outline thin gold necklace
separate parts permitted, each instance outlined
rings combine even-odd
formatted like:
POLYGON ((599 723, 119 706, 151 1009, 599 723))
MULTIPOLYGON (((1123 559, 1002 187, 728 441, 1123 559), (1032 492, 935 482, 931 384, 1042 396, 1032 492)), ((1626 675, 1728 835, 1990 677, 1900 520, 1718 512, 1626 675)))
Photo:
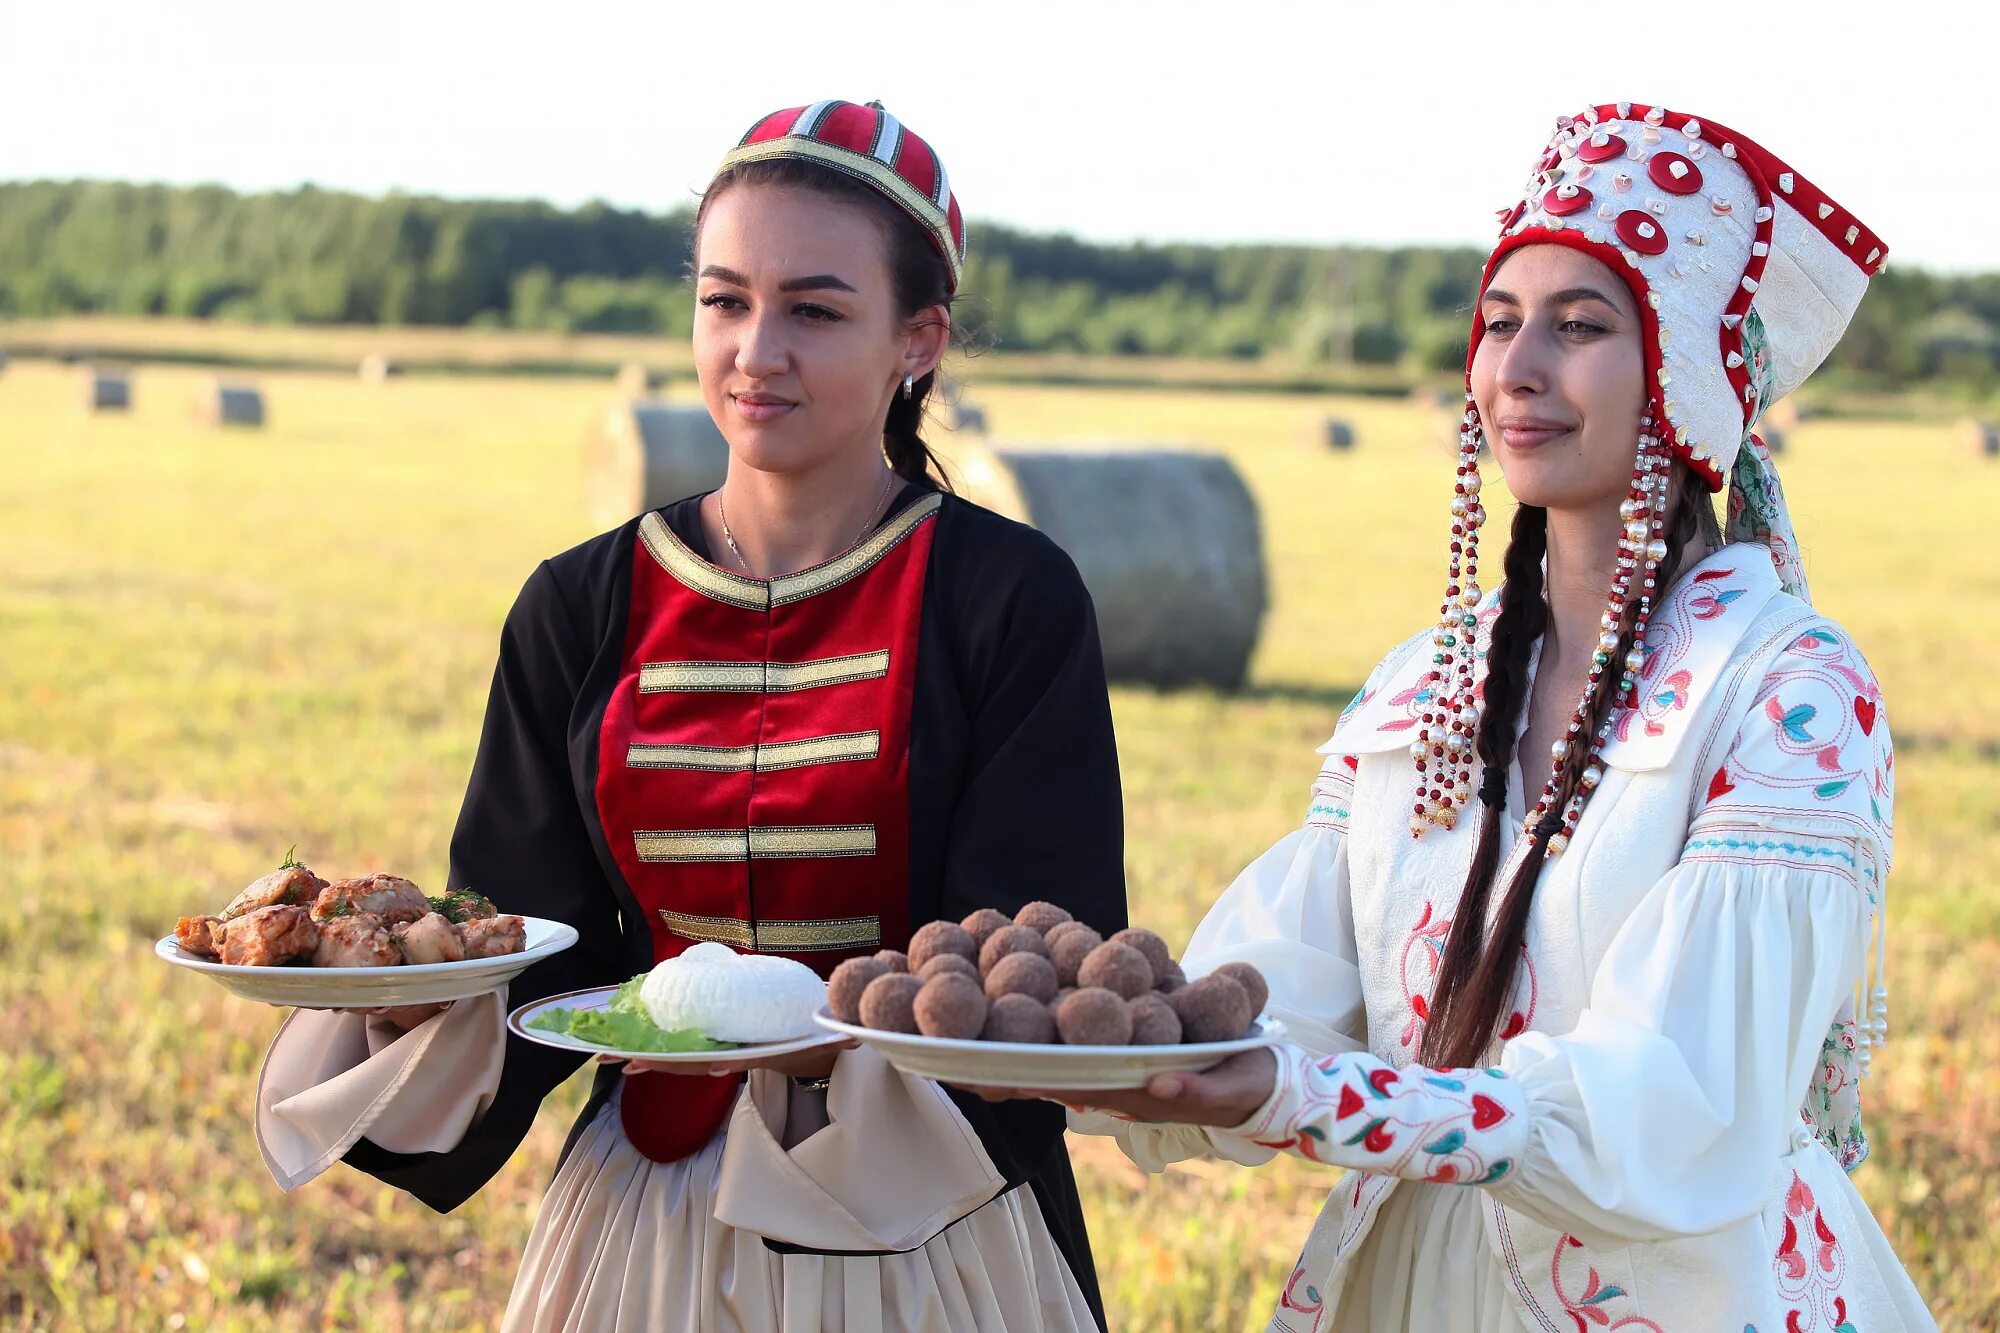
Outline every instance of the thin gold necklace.
MULTIPOLYGON (((891 469, 887 474, 882 492, 855 538, 831 559, 847 553, 860 544, 875 527, 887 505, 897 475, 891 469)), ((722 488, 717 488, 716 495, 719 522, 726 543, 747 575, 756 577, 733 535, 727 521, 722 488)))

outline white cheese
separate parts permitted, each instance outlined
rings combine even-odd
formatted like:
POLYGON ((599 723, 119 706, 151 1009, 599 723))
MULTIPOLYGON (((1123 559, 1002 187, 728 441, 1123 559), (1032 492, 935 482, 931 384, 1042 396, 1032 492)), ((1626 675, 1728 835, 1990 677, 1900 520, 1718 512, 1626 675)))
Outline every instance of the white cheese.
POLYGON ((805 965, 778 957, 739 954, 723 944, 705 942, 655 966, 642 984, 639 995, 654 1023, 667 1030, 695 1030, 714 1040, 743 1043, 782 1042, 814 1033, 813 1015, 826 1001, 826 984, 805 965))

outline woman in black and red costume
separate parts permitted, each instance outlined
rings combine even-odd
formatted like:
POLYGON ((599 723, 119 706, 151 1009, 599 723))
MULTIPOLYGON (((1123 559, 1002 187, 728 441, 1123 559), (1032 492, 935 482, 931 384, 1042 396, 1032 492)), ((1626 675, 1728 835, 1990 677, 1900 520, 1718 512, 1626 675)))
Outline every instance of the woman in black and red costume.
MULTIPOLYGON (((294 1014, 273 1044, 259 1093, 258 1130, 268 1164, 288 1190, 343 1159, 443 1211, 463 1202, 503 1166, 577 1058, 505 1034, 508 1006, 632 976, 704 939, 795 958, 826 974, 845 959, 903 945, 921 924, 1047 898, 1107 934, 1125 926, 1120 787, 1092 605, 1070 560, 1046 538, 945 492, 918 429, 948 333, 964 247, 963 224, 936 153, 880 108, 829 101, 763 118, 730 154, 704 196, 697 231, 695 353, 703 394, 732 451, 724 486, 652 512, 540 565, 508 616, 479 753, 451 848, 451 884, 478 886, 504 910, 569 921, 582 939, 498 992, 441 1011, 294 1014)), ((531 1236, 504 1323, 508 1330, 1099 1328, 1103 1316, 1057 1105, 989 1102, 900 1074, 866 1048, 822 1049, 761 1067, 716 1066, 713 1077, 601 1067, 531 1236)))

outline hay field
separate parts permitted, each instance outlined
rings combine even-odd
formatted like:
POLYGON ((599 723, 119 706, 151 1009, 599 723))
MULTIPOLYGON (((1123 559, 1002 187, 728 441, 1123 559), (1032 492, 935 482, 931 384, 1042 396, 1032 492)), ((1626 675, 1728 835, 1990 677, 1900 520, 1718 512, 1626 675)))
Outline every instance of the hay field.
MULTIPOLYGON (((573 380, 415 377, 375 387, 327 374, 266 377, 269 430, 219 433, 190 423, 194 372, 141 369, 130 416, 85 418, 68 372, 20 361, 0 375, 0 1091, 0 1327, 78 1329, 490 1329, 580 1085, 564 1090, 508 1170, 458 1214, 442 1218, 342 1167, 288 1199, 269 1182, 247 1128, 255 1071, 279 1016, 153 961, 150 946, 184 908, 221 899, 292 846, 323 868, 394 868, 435 884, 474 745, 501 616, 536 560, 585 537, 578 445, 608 387, 573 380)), ((1902 749, 1898 862, 1891 882, 1893 1034, 1867 1094, 1876 1149, 1859 1182, 1947 1328, 1988 1329, 2000 1318, 2000 1056, 1999 695, 1992 678, 2000 588, 1984 542, 2000 503, 2000 467, 1969 459, 1949 428, 1827 420, 1800 428, 1785 464, 1822 605, 1853 628, 1881 675, 1902 749)), ((1179 942, 1236 869, 1296 823, 1332 717, 1380 653, 1427 617, 1440 564, 1446 452, 1414 408, 1383 401, 995 386, 976 395, 1006 437, 1202 442, 1233 454, 1263 505, 1274 598, 1248 695, 1116 693, 1135 914, 1179 942), (1361 445, 1343 456, 1304 447, 1301 428, 1330 409, 1354 421, 1361 445)), ((1101 1271, 1119 1329, 1258 1328, 1331 1177, 1289 1161, 1255 1172, 1205 1167, 1149 1181, 1095 1142, 1077 1145, 1101 1271)))

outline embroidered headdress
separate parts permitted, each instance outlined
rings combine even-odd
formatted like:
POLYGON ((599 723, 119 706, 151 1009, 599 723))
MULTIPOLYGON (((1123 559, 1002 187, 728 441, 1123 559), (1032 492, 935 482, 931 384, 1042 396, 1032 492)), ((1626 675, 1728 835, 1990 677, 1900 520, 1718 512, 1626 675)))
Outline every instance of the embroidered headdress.
POLYGON ((843 101, 823 101, 772 113, 758 120, 721 162, 717 173, 745 163, 784 158, 807 160, 844 172, 873 186, 899 206, 920 225, 948 265, 950 289, 955 293, 961 280, 965 249, 964 223, 941 160, 927 142, 911 132, 877 103, 858 105, 843 101))
MULTIPOLYGON (((1591 699, 1604 673, 1622 670, 1620 697, 1629 701, 1645 656, 1640 646, 1614 664, 1626 619, 1641 646, 1658 589, 1654 575, 1668 550, 1661 534, 1672 461, 1684 460, 1714 493, 1728 486, 1728 540, 1766 543, 1786 590, 1806 597, 1804 573, 1771 454, 1750 431, 1765 408, 1798 387, 1835 345, 1887 250, 1871 230, 1767 150, 1722 126, 1656 107, 1620 102, 1560 118, 1518 201, 1500 211, 1501 235, 1485 267, 1482 290, 1511 251, 1532 244, 1564 244, 1602 261, 1628 284, 1642 319, 1648 393, 1630 490, 1620 510, 1626 527, 1589 686, 1554 754, 1549 779, 1525 824, 1559 855, 1602 771, 1595 761, 1613 721, 1606 716, 1593 737, 1581 736, 1591 699), (1590 762, 1561 812, 1554 809, 1570 750, 1588 744, 1590 762)), ((1414 754, 1420 779, 1410 829, 1452 825, 1473 794, 1471 781, 1479 714, 1473 678, 1477 630, 1482 428, 1471 394, 1468 386, 1453 507, 1450 572, 1428 684, 1431 700, 1414 754)), ((1484 325, 1475 318, 1470 344, 1476 353, 1484 325)))

